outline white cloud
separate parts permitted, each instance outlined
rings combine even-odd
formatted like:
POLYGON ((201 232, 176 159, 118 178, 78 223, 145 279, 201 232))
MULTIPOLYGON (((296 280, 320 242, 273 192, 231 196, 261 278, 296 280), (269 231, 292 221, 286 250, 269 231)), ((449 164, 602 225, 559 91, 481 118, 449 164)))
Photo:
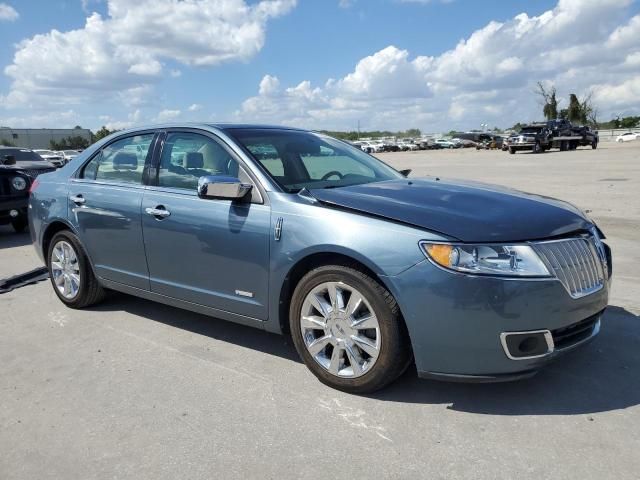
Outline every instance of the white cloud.
POLYGON ((191 112, 195 112, 200 110, 203 108, 202 105, 195 103, 191 105, 190 105, 187 110, 191 112))
MULTIPOLYGON (((172 61, 186 65, 211 66, 230 61, 246 61, 263 48, 267 23, 270 19, 286 14, 295 6, 297 0, 264 0, 248 3, 243 0, 140 0, 133 2, 126 0, 107 0, 108 15, 104 18, 97 13, 92 13, 82 28, 65 32, 52 30, 48 33, 36 35, 19 43, 12 63, 4 71, 12 80, 10 91, 2 99, 5 106, 29 107, 44 103, 85 103, 89 100, 104 99, 114 93, 147 86, 160 80, 164 61, 172 61)), ((180 76, 179 70, 173 69, 169 75, 180 76)), ((11 8, 1 3, 0 8, 11 8)), ((87 1, 83 6, 90 7, 87 1)))
POLYGON ((259 87, 259 94, 267 96, 276 93, 279 88, 279 83, 280 85, 279 79, 275 77, 270 75, 265 75, 261 81, 259 87))
POLYGON ((236 114, 237 120, 259 121, 306 126, 312 128, 354 128, 359 120, 364 128, 403 129, 415 126, 427 130, 477 127, 481 122, 507 126, 519 121, 529 121, 541 118, 541 109, 533 92, 538 80, 555 84, 562 98, 574 93, 581 95, 592 89, 601 115, 606 117, 624 106, 628 110, 640 110, 640 16, 626 17, 630 0, 559 0, 556 7, 535 17, 523 13, 506 22, 492 22, 473 32, 451 49, 437 56, 412 56, 408 51, 390 46, 360 60, 351 72, 338 79, 327 79, 324 84, 315 86, 305 80, 292 87, 282 86, 277 78, 267 75, 260 82, 258 94, 245 100, 236 114))
POLYGON ((19 17, 19 13, 11 6, 5 3, 0 3, 0 21, 16 21, 19 17))
POLYGON ((356 0, 339 0, 338 5, 341 8, 346 9, 352 7, 355 3, 356 0))
POLYGON ((174 120, 181 115, 182 112, 179 110, 177 110, 166 109, 159 112, 155 120, 158 122, 166 122, 172 120, 174 120))
POLYGON ((178 69, 172 69, 170 72, 170 76, 173 78, 178 78, 182 76, 182 71, 178 69))

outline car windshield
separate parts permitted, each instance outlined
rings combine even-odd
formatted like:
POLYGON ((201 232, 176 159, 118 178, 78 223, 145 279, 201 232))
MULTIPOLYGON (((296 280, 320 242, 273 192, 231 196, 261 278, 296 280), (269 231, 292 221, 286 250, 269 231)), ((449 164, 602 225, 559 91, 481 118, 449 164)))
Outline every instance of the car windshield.
POLYGON ((0 157, 11 156, 15 157, 15 161, 43 161, 42 157, 33 151, 28 149, 18 149, 4 148, 0 150, 0 157))
POLYGON ((359 149, 330 137, 302 131, 270 129, 230 129, 229 132, 287 193, 295 193, 304 188, 308 189, 335 188, 401 178, 401 174, 387 165, 359 149))

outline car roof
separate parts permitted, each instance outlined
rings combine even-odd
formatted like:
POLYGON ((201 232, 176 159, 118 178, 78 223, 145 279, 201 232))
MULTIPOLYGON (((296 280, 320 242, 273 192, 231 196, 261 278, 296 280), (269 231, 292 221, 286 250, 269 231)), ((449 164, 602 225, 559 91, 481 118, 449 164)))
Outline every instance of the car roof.
POLYGON ((170 123, 143 125, 138 126, 116 132, 117 133, 134 133, 138 131, 144 131, 158 129, 183 128, 212 128, 220 130, 249 129, 272 129, 283 130, 306 131, 312 131, 310 130, 280 125, 258 124, 251 124, 224 122, 215 123, 201 122, 176 122, 174 123, 170 123))

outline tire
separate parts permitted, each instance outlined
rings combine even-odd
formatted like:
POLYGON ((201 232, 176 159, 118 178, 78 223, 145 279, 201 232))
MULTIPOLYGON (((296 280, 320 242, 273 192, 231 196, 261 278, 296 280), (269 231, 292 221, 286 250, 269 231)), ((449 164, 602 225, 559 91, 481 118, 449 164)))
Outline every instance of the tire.
POLYGON ((99 283, 94 274, 86 253, 79 240, 71 231, 64 230, 55 234, 50 243, 47 255, 47 266, 54 291, 60 300, 70 308, 81 309, 98 303, 103 300, 106 294, 104 289, 99 283), (59 288, 57 281, 68 272, 68 278, 63 281, 61 286, 66 291, 68 282, 69 289, 73 289, 73 283, 77 284, 77 290, 75 295, 67 296, 59 288), (66 268, 53 268, 56 262, 60 267, 63 262, 55 252, 59 246, 63 249, 65 259, 68 263, 66 268), (68 279, 73 275, 79 275, 79 280, 68 279), (75 254, 76 262, 69 261, 75 254), (73 254, 69 255, 69 247, 73 254), (54 258, 59 261, 54 262, 54 258))
POLYGON ((290 329, 296 350, 307 367, 324 384, 342 391, 357 394, 365 394, 379 390, 395 380, 405 371, 412 359, 412 355, 407 332, 398 306, 394 298, 382 285, 365 273, 354 267, 331 265, 316 268, 305 275, 296 286, 290 304, 289 315, 290 329), (372 328, 370 321, 355 328, 356 319, 372 318, 370 314, 375 316, 374 323, 378 327, 372 328), (366 349, 359 348, 360 342, 350 341, 355 337, 369 341, 366 349), (331 286, 340 293, 341 303, 336 292, 331 296, 329 292, 331 286), (359 306, 350 315, 348 311, 356 302, 359 306), (303 325, 303 316, 314 320, 303 325), (313 305, 323 306, 324 313, 313 305), (318 298, 323 299, 323 304, 318 303, 318 298), (314 346, 321 346, 312 353, 314 346), (338 304, 338 315, 334 315, 338 304), (376 356, 368 355, 371 350, 376 356), (360 303, 355 300, 362 297, 360 303))
POLYGON ((543 151, 539 142, 536 142, 533 147, 532 153, 537 154, 544 152, 543 151))
POLYGON ((508 150, 510 154, 515 154, 516 152, 515 148, 513 147, 509 147, 508 150))
POLYGON ((597 144, 599 143, 595 141, 594 140, 591 144, 592 149, 597 149, 597 144))
POLYGON ((27 227, 28 223, 27 219, 23 217, 18 218, 11 221, 11 224, 16 233, 23 233, 27 227))

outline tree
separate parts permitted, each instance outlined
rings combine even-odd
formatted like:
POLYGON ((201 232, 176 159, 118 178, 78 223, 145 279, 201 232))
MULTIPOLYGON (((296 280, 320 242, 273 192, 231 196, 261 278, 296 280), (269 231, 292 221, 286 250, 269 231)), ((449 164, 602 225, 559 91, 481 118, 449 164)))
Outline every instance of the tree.
POLYGON ((537 88, 536 93, 541 97, 543 106, 543 114, 547 120, 553 120, 558 118, 558 102, 556 98, 556 89, 554 85, 548 90, 544 87, 543 83, 539 81, 537 84, 537 88))
POLYGON ((0 145, 2 146, 9 147, 15 147, 15 145, 11 142, 5 139, 3 139, 0 141, 0 145))
POLYGON ((85 149, 90 145, 90 141, 85 138, 81 136, 70 136, 63 139, 59 142, 52 140, 50 142, 50 148, 53 150, 66 150, 85 149))
POLYGON ((100 130, 99 130, 94 134, 93 135, 93 141, 95 142, 104 138, 108 136, 117 131, 116 129, 112 131, 106 128, 106 126, 102 126, 100 130))
POLYGON ((582 120, 583 113, 581 103, 575 94, 571 93, 569 97, 569 103, 567 115, 569 121, 573 123, 585 123, 582 120))

